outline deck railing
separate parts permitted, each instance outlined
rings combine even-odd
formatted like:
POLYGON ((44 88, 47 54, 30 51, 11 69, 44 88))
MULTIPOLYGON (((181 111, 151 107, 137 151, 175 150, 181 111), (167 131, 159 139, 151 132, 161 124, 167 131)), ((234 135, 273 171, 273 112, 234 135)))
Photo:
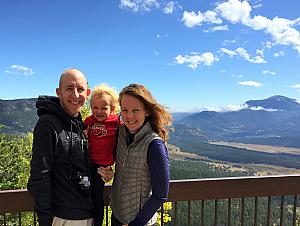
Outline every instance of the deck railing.
MULTIPOLYGON (((300 190, 300 175, 279 175, 275 176, 247 177, 214 178, 208 179, 176 180, 171 181, 168 201, 172 203, 172 209, 168 213, 173 218, 165 225, 199 225, 203 226, 238 225, 255 225, 270 226, 276 225, 285 226, 288 219, 289 221, 288 225, 299 226, 300 224, 299 220, 300 216, 299 205, 297 201, 300 190), (264 221, 260 223, 261 215, 266 214, 264 221), (262 201, 266 204, 260 209, 262 201), (252 205, 248 199, 251 199, 252 205), (273 211, 277 212, 277 216, 273 211)), ((16 222, 20 225, 25 225, 22 218, 23 212, 33 212, 33 201, 27 190, 8 190, 4 191, 0 191, 0 225, 9 225, 8 221, 13 213, 16 222)), ((105 204, 108 205, 109 201, 110 186, 105 186, 105 204)), ((33 222, 29 225, 35 225, 37 220, 34 213, 33 222)), ((163 218, 163 214, 161 214, 161 225, 164 225, 163 218)), ((106 213, 107 219, 110 217, 107 210, 106 213)), ((108 225, 108 220, 105 224, 108 225)))

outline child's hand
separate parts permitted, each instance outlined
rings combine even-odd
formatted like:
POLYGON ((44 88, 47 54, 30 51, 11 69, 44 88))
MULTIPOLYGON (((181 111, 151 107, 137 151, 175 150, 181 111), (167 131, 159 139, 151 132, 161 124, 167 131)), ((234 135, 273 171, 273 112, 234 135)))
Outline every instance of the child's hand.
POLYGON ((108 167, 99 167, 98 169, 98 173, 101 177, 104 182, 108 182, 113 178, 114 174, 114 173, 111 166, 106 166, 108 167))

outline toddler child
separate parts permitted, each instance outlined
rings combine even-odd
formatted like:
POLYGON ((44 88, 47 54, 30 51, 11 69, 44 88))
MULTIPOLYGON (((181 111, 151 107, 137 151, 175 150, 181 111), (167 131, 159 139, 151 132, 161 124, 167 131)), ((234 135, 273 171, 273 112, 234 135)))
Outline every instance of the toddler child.
POLYGON ((118 116, 114 113, 118 111, 118 95, 114 88, 111 87, 104 83, 103 83, 93 89, 90 100, 90 105, 92 114, 85 119, 84 124, 89 144, 89 153, 92 164, 92 196, 94 204, 94 209, 93 213, 94 221, 94 226, 102 226, 104 211, 104 206, 103 193, 105 182, 98 173, 97 171, 100 166, 105 167, 109 167, 115 163, 115 153, 117 132, 119 121, 118 116))

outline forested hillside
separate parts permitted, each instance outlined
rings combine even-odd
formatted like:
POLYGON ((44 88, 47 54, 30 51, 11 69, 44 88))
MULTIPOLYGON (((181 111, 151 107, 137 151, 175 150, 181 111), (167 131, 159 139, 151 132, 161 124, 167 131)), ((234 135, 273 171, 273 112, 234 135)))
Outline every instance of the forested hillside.
POLYGON ((25 134, 33 131, 34 124, 36 123, 37 119, 35 104, 36 99, 32 98, 33 99, 27 99, 5 100, 0 100, 0 133, 17 134, 25 134))

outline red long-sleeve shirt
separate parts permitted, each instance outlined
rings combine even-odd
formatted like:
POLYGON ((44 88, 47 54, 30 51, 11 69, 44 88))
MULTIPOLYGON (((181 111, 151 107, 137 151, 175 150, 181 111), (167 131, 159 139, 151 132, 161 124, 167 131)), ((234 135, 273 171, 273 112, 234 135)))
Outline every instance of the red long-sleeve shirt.
POLYGON ((91 115, 85 119, 84 124, 85 128, 89 131, 88 132, 89 152, 91 161, 96 164, 103 165, 112 165, 115 161, 115 152, 116 144, 117 130, 119 122, 117 115, 111 115, 104 121, 100 122, 91 115))

